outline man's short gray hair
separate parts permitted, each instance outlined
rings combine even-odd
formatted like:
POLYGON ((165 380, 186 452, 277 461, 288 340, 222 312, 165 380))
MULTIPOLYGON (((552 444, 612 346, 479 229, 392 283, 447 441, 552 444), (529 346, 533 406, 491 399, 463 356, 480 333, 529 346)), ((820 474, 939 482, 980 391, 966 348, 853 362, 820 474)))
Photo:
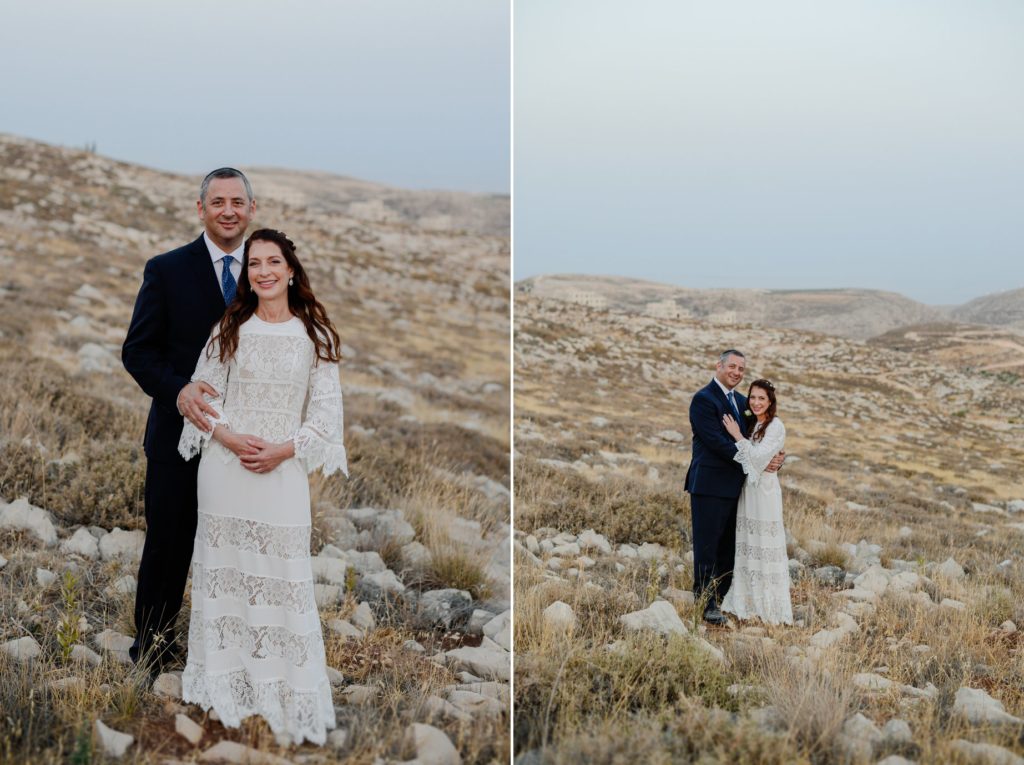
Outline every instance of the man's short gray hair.
POLYGON ((200 200, 205 208, 205 201, 209 186, 213 179, 223 179, 238 178, 242 180, 249 202, 253 202, 254 196, 250 182, 242 172, 234 168, 228 167, 222 167, 211 172, 203 179, 200 189, 200 200))
POLYGON ((728 349, 721 353, 719 359, 719 363, 724 365, 727 361, 730 356, 737 356, 741 358, 745 359, 745 354, 738 350, 734 349, 728 349))

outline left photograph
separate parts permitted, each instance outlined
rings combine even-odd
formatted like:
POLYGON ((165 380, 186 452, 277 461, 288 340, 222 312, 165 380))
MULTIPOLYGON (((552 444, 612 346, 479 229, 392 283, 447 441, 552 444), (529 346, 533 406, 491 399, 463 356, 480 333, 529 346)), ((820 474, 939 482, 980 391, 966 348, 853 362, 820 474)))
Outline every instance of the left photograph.
POLYGON ((267 7, 233 23, 229 47, 213 21, 198 29, 186 4, 122 9, 139 33, 127 42, 98 14, 65 2, 66 36, 49 26, 41 11, 24 10, 6 26, 4 58, 34 78, 3 89, 10 108, 0 124, 0 505, 0 758, 5 762, 507 762, 510 758, 510 204, 509 5, 416 4, 395 1, 364 8, 321 7, 316 24, 267 7), (167 56, 148 55, 171 38, 167 56))

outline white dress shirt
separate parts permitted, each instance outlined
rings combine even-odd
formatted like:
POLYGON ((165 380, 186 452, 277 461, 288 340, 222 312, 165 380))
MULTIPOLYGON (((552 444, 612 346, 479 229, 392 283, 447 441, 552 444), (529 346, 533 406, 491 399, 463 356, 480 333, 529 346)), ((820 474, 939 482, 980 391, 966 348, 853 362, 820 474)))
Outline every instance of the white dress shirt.
POLYGON ((229 253, 223 252, 212 240, 204 230, 204 240, 207 246, 217 276, 218 284, 221 288, 223 294, 223 259, 225 255, 231 255, 234 259, 230 267, 232 275, 235 277, 236 285, 240 278, 242 266, 242 261, 244 249, 244 243, 240 245, 233 251, 229 253))

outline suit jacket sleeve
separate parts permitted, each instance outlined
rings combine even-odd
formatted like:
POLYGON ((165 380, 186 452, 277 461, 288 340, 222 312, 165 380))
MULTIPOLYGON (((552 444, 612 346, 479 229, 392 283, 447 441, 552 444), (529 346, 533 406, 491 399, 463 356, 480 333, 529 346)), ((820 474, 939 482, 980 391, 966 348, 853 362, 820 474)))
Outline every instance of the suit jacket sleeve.
POLYGON ((718 413, 710 396, 697 394, 693 399, 690 408, 690 417, 691 425, 694 435, 700 438, 710 451, 726 460, 732 460, 737 452, 736 444, 725 430, 718 413))
POLYGON ((173 412, 178 411, 176 402, 179 391, 190 381, 187 377, 175 373, 172 364, 166 356, 166 338, 168 331, 166 295, 158 265, 151 259, 145 266, 142 285, 137 297, 131 321, 122 350, 122 361, 126 369, 144 391, 160 406, 173 412))

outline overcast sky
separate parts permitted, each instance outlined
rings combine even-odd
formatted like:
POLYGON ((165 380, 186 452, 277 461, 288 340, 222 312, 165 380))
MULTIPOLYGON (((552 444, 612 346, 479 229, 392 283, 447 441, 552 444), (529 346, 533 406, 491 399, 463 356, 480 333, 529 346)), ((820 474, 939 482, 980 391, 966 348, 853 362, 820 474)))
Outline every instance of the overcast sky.
POLYGON ((8 3, 0 23, 0 131, 77 148, 95 140, 99 154, 168 170, 199 174, 220 165, 265 166, 321 170, 404 187, 508 193, 510 152, 510 0, 298 0, 291 2, 172 0, 46 0, 36 3, 8 3))
POLYGON ((516 0, 514 4, 515 278, 558 272, 618 274, 694 287, 885 288, 931 304, 959 303, 980 295, 1024 285, 1024 4, 1016 0, 850 0, 843 2, 796 0, 710 2, 686 0, 516 0))

